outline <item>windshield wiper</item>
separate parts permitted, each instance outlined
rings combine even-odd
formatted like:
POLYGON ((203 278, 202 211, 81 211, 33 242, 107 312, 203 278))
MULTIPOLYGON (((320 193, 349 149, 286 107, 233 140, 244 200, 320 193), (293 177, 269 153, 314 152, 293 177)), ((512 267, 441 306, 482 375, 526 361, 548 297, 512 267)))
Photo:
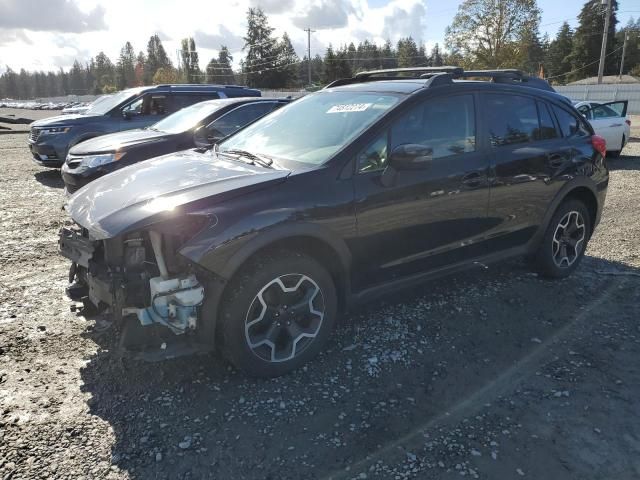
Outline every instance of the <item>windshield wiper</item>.
POLYGON ((269 158, 257 155, 253 153, 244 150, 236 149, 227 150, 217 151, 217 153, 227 154, 240 157, 244 157, 252 161, 250 163, 256 163, 267 168, 272 168, 273 160, 269 158))

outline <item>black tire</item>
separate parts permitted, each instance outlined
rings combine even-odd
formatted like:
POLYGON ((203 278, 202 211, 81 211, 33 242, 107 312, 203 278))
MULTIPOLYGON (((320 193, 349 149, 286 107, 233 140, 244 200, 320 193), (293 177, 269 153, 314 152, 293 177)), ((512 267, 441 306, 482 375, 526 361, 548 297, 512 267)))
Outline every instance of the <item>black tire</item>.
POLYGON ((222 353, 235 367, 250 375, 258 377, 272 377, 282 375, 299 367, 317 355, 326 343, 335 323, 337 311, 337 298, 333 278, 316 260, 302 253, 280 251, 254 257, 233 277, 227 287, 221 304, 218 331, 222 341, 222 353), (283 290, 283 286, 287 289, 296 289, 289 292, 283 290))
POLYGON ((559 206, 548 225, 534 258, 534 266, 539 273, 549 278, 563 278, 568 276, 576 269, 584 255, 591 233, 592 220, 588 210, 584 203, 576 199, 568 199, 559 206), (574 235, 563 236, 566 232, 561 225, 568 221, 570 225, 575 220, 577 228, 574 235), (563 243, 565 247, 566 259, 564 261, 562 247, 563 243), (573 247, 572 242, 581 237, 583 238, 573 247), (583 227, 577 227, 581 223, 583 227))

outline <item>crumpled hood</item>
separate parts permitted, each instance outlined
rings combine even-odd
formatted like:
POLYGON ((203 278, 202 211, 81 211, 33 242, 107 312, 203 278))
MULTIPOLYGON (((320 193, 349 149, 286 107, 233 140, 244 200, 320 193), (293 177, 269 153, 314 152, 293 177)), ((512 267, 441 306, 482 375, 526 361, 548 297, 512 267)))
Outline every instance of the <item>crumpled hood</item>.
POLYGON ((291 171, 280 169, 270 169, 227 159, 209 152, 203 153, 189 150, 160 157, 126 167, 93 181, 74 194, 70 199, 66 207, 73 220, 90 231, 93 238, 98 239, 109 238, 162 221, 188 214, 190 210, 196 208, 200 210, 210 207, 216 202, 284 181, 291 171))
POLYGON ((31 124, 32 127, 44 127, 67 126, 71 126, 79 124, 85 124, 89 121, 86 119, 90 119, 93 117, 103 117, 99 115, 69 114, 67 115, 60 115, 39 120, 36 121, 31 124))
POLYGON ((99 136, 85 141, 71 148, 69 152, 72 155, 82 155, 92 153, 113 152, 124 147, 130 146, 134 144, 139 144, 161 139, 169 135, 164 132, 150 130, 136 129, 99 136))

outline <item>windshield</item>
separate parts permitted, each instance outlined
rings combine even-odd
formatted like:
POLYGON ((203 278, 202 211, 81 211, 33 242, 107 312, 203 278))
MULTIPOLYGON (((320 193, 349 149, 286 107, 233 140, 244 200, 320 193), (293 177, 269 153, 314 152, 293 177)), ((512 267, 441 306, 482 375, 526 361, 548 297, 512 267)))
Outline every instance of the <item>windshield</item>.
POLYGON ((229 150, 242 150, 257 154, 318 165, 326 161, 399 101, 399 97, 392 95, 375 93, 339 91, 340 92, 321 92, 308 95, 274 112, 239 132, 220 144, 219 149, 222 152, 229 150))
POLYGON ((99 98, 91 104, 85 114, 92 115, 104 115, 123 102, 138 95, 141 92, 137 89, 128 89, 115 94, 99 98))
POLYGON ((196 126, 212 113, 227 105, 223 102, 215 101, 205 101, 182 109, 167 117, 153 125, 151 129, 165 132, 173 134, 184 132, 196 126))

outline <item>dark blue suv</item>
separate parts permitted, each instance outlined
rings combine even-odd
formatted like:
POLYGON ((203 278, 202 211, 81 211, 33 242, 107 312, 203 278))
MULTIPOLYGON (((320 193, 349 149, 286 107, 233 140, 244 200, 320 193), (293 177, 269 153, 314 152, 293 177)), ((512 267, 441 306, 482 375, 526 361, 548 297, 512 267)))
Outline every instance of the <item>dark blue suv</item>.
POLYGON ((261 91, 240 86, 218 85, 160 85, 127 89, 96 101, 84 114, 58 116, 37 121, 32 124, 28 142, 34 161, 43 166, 57 168, 62 166, 71 147, 87 139, 110 133, 147 127, 182 108, 202 101, 223 98, 246 97, 261 97, 261 91))

